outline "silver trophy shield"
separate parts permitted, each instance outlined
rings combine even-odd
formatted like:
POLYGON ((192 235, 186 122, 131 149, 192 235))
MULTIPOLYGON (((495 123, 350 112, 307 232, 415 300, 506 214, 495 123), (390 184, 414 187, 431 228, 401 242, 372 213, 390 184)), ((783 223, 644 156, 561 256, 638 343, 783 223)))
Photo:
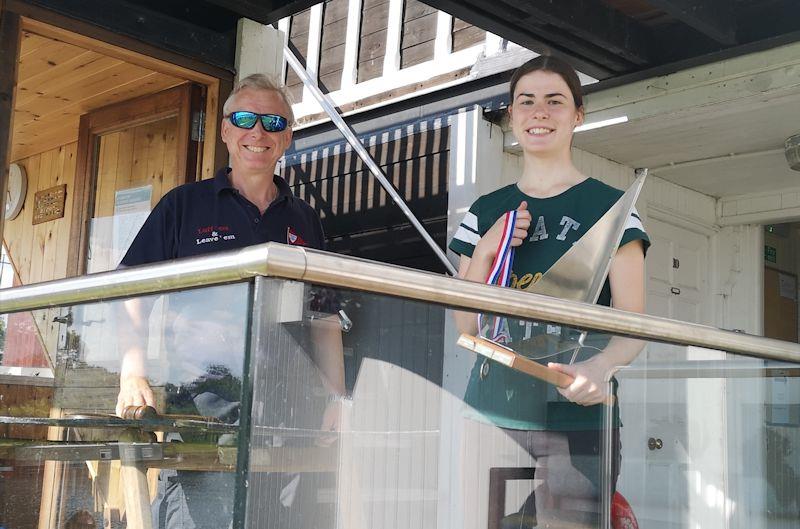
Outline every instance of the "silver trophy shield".
MULTIPOLYGON (((596 303, 608 274, 612 260, 621 241, 629 219, 647 176, 647 169, 637 169, 638 177, 623 195, 568 251, 551 266, 538 282, 529 288, 528 292, 588 303, 596 303)), ((572 346, 563 347, 565 351, 575 348, 570 364, 574 362, 587 334, 583 332, 577 342, 571 341, 572 346)))

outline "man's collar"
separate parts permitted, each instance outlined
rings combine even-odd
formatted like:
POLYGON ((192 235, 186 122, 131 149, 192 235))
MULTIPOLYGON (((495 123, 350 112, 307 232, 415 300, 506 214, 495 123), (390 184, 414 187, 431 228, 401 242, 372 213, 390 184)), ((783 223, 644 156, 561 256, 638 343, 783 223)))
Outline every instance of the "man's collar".
MULTIPOLYGON (((214 187, 216 194, 226 189, 236 191, 236 189, 231 183, 229 176, 232 168, 221 168, 216 174, 214 180, 214 187)), ((277 198, 294 198, 291 188, 283 178, 277 175, 274 175, 273 180, 277 189, 277 198)))

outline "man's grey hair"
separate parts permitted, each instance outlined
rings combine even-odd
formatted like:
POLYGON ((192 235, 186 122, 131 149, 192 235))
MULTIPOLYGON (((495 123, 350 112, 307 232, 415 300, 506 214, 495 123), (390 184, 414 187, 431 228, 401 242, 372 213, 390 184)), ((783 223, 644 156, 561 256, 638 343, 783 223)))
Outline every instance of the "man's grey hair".
POLYGON ((261 73, 256 73, 243 78, 235 83, 234 87, 223 106, 223 114, 227 116, 234 111, 233 104, 236 95, 243 90, 247 89, 265 91, 274 91, 279 95, 287 107, 288 113, 287 117, 289 127, 294 126, 294 117, 291 100, 286 91, 284 86, 276 82, 270 77, 261 73))

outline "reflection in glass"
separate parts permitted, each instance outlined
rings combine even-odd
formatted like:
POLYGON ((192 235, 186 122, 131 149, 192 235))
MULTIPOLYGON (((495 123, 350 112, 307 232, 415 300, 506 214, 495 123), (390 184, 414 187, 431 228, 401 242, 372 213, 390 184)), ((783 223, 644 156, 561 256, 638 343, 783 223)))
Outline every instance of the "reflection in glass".
MULTIPOLYGON (((50 381, 2 378, 0 457, 4 487, 0 496, 0 521, 7 527, 63 527, 79 521, 112 527, 226 527, 239 520, 246 527, 444 528, 568 527, 605 527, 619 515, 618 491, 641 527, 796 527, 798 520, 797 480, 800 475, 800 386, 797 366, 699 348, 649 342, 634 362, 619 369, 607 387, 616 398, 591 410, 568 402, 557 389, 457 345, 456 311, 442 306, 362 292, 330 289, 289 281, 259 278, 254 283, 194 290, 137 300, 147 318, 132 326, 121 302, 87 304, 61 310, 52 355, 54 377, 50 381), (135 408, 123 419, 114 416, 123 353, 136 344, 156 409, 135 408)), ((579 329, 507 317, 515 351, 537 361, 566 363, 587 361, 609 348, 615 337, 590 331, 581 346, 579 329)))
MULTIPOLYGON (((7 483, 25 493, 25 505, 35 506, 50 528, 94 523, 98 527, 228 527, 232 523, 243 371, 249 335, 249 285, 244 283, 128 300, 80 305, 61 309, 62 316, 55 323, 57 340, 51 350, 55 378, 53 388, 36 409, 21 407, 10 411, 19 418, 41 417, 37 426, 16 426, 9 432, 12 472, 7 483), (130 408, 122 419, 115 416, 122 358, 132 347, 140 349, 143 372, 153 396, 152 408, 130 408), (135 325, 126 305, 138 305, 141 324, 135 325)), ((2 520, 15 520, 14 527, 37 527, 35 517, 19 513, 19 496, 5 496, 2 520)), ((13 392, 21 396, 29 388, 22 382, 13 392)))

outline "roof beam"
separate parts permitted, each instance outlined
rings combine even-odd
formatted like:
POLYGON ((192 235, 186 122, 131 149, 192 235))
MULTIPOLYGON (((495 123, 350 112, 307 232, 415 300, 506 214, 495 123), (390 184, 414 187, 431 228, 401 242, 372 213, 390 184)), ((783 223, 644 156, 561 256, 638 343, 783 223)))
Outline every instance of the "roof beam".
POLYGON ((749 100, 764 100, 795 92, 800 85, 800 41, 777 48, 733 57, 728 59, 679 70, 670 74, 658 75, 625 84, 591 92, 584 97, 592 123, 624 115, 632 122, 639 120, 662 120, 667 116, 702 112, 711 113, 717 112, 725 105, 742 105, 749 100))
POLYGON ((107 0, 25 0, 21 2, 13 2, 15 12, 18 4, 24 8, 29 4, 63 16, 69 19, 85 22, 104 29, 196 60, 232 71, 234 59, 234 38, 123 0, 115 0, 111 6, 107 0))
POLYGON ((648 29, 642 24, 618 11, 607 7, 600 2, 589 0, 559 0, 555 2, 532 2, 528 0, 502 0, 506 3, 526 12, 541 21, 564 30, 583 39, 593 43, 637 65, 647 65, 651 59, 651 36, 648 29))
POLYGON ((208 2, 225 8, 243 17, 265 24, 271 24, 276 23, 282 18, 296 14, 317 4, 322 0, 205 0, 208 2))
POLYGON ((567 61, 578 70, 597 79, 604 79, 629 69, 619 65, 619 59, 615 60, 612 54, 606 54, 601 57, 599 53, 586 56, 583 50, 577 50, 572 47, 550 41, 535 31, 517 26, 509 25, 508 20, 518 20, 521 25, 527 26, 527 14, 520 10, 501 3, 494 4, 492 12, 483 10, 467 1, 455 0, 422 0, 423 2, 476 26, 540 53, 547 53, 559 56, 567 61))
MULTIPOLYGON (((15 88, 17 83, 18 65, 18 52, 20 45, 20 20, 17 14, 4 10, 4 2, 0 0, 0 48, 3 52, 0 56, 0 212, 5 212, 6 193, 9 165, 11 161, 12 136, 14 116, 15 88)), ((0 240, 2 240, 5 214, 0 219, 0 240)))
POLYGON ((733 14, 733 7, 730 0, 647 0, 649 4, 662 10, 676 19, 715 40, 725 45, 736 45, 736 26, 733 14))

